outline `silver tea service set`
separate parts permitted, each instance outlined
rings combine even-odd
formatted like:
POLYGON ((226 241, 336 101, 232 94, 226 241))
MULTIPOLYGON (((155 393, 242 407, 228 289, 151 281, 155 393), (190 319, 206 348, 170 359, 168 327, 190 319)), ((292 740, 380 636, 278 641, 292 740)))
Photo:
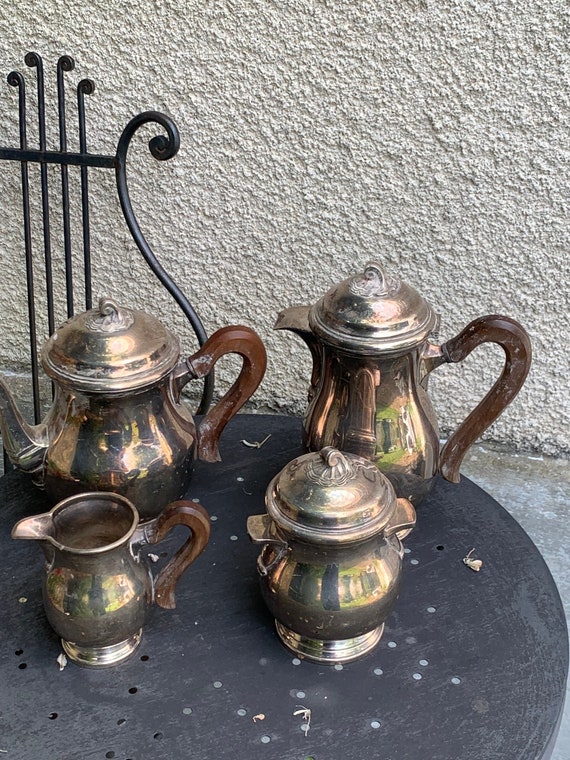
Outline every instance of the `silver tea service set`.
MULTIPOLYGON (((434 340, 440 320, 423 296, 373 261, 359 273, 334 286, 312 306, 292 306, 279 314, 275 328, 293 331, 309 346, 313 367, 303 428, 306 453, 286 465, 266 487, 265 513, 247 517, 247 534, 261 547, 257 565, 262 596, 273 617, 280 640, 299 657, 318 662, 347 662, 363 656, 377 645, 400 590, 404 540, 416 523, 416 510, 438 474, 458 483, 460 463, 469 446, 502 412, 521 389, 531 364, 529 335, 515 320, 495 314, 478 318, 441 346, 434 340), (486 341, 499 344, 506 354, 503 370, 491 389, 439 451, 439 429, 428 394, 429 374, 442 363, 460 361, 486 341)), ((266 368, 266 351, 257 333, 245 326, 231 326, 217 330, 193 356, 181 360, 179 341, 156 317, 106 298, 95 308, 69 319, 48 339, 41 352, 42 365, 55 387, 53 404, 40 425, 26 424, 4 382, 0 380, 0 425, 6 451, 15 468, 29 473, 55 505, 49 512, 20 520, 11 531, 14 538, 39 540, 44 553, 43 595, 46 615, 69 657, 83 666, 109 666, 125 660, 138 646, 149 606, 174 607, 176 581, 207 546, 211 524, 203 506, 185 499, 195 458, 216 462, 222 429, 259 387, 266 368), (236 382, 197 425, 179 396, 188 381, 206 376, 222 355, 236 353, 244 360, 236 382), (162 541, 175 524, 189 528, 190 537, 155 579, 141 548, 162 541)))

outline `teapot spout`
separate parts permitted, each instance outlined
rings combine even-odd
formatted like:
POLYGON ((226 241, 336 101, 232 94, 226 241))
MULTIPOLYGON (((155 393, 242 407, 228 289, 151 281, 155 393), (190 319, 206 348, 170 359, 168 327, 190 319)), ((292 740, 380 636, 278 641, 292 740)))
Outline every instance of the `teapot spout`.
POLYGON ((24 419, 4 381, 0 378, 0 429, 5 450, 10 460, 16 468, 31 474, 42 475, 44 459, 48 446, 47 426, 43 423, 36 425, 30 425, 24 419))
POLYGON ((48 539, 51 535, 53 523, 52 514, 53 513, 49 512, 25 518, 14 525, 11 532, 12 539, 44 540, 48 539))
POLYGON ((315 338, 309 324, 309 313, 312 306, 292 306, 281 311, 278 315, 274 327, 277 330, 289 330, 299 335, 311 349, 315 342, 315 338))
POLYGON ((309 323, 309 314, 311 310, 312 306, 293 306, 283 310, 279 313, 273 329, 280 330, 288 330, 293 332, 299 336, 305 343, 310 351, 313 362, 310 385, 308 392, 308 401, 310 405, 316 394, 321 375, 323 358, 322 353, 322 345, 319 339, 314 335, 309 323))

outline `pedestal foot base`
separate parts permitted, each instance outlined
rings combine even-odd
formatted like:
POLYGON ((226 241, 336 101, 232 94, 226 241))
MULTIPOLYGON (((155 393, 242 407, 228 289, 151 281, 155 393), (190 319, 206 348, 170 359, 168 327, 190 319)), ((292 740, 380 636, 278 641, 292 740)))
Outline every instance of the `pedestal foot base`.
POLYGON ((384 628, 384 624, 367 633, 353 638, 334 640, 321 640, 304 637, 290 630, 279 622, 275 620, 276 630, 281 640, 289 649, 302 658, 318 662, 331 663, 343 663, 355 660, 367 653, 376 646, 382 635, 384 628))
POLYGON ((136 650, 140 643, 142 636, 142 628, 140 630, 128 638, 118 643, 106 646, 96 647, 88 647, 72 642, 66 641, 62 639, 62 646, 67 656, 72 660, 82 666, 102 668, 112 666, 125 660, 136 650))

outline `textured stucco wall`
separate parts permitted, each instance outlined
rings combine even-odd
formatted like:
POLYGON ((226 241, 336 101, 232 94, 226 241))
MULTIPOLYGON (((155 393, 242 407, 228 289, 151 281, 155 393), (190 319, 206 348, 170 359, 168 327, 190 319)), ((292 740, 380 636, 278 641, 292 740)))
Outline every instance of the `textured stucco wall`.
MULTIPOLYGON (((53 96, 55 63, 61 53, 73 54, 78 68, 66 78, 71 84, 88 75, 98 87, 87 103, 91 151, 112 153, 123 125, 137 112, 153 107, 173 115, 182 133, 181 153, 163 165, 151 158, 141 137, 132 148, 130 184, 135 207, 146 234, 164 265, 196 304, 208 330, 242 321, 255 327, 267 345, 270 368, 256 399, 259 406, 298 412, 303 408, 310 366, 308 352, 293 335, 271 332, 277 311, 293 303, 312 302, 333 284, 377 257, 421 291, 441 313, 443 340, 481 313, 506 313, 521 321, 532 335, 535 363, 522 393, 486 437, 551 453, 568 452, 569 189, 570 11, 560 0, 517 2, 348 1, 146 0, 132 1, 16 0, 0 10, 0 72, 21 68, 26 50, 38 50, 45 58, 47 83, 53 96)), ((194 350, 189 331, 144 267, 126 229, 114 195, 112 171, 92 174, 96 290, 160 313, 181 334, 186 351, 194 350)), ((22 251, 16 164, 0 170, 0 366, 16 368, 26 365, 24 278, 17 260, 22 251)), ((433 378, 433 396, 445 434, 461 419, 498 373, 501 350, 486 347, 459 367, 441 367, 433 378)), ((17 144, 16 91, 0 83, 0 143, 17 144)), ((53 97, 47 115, 56 127, 53 97)), ((222 388, 233 363, 220 373, 222 388)), ((62 257, 59 242, 53 252, 57 262, 62 257)), ((58 170, 49 171, 57 187, 58 170)))

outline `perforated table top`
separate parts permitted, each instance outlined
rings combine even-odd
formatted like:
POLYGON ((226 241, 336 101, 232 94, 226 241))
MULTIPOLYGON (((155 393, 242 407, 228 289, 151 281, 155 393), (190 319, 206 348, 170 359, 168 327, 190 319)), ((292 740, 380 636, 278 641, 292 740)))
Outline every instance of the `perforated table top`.
MULTIPOLYGON (((283 760, 533 760, 550 757, 562 710, 568 666, 568 638, 563 610, 552 576, 531 540, 501 506, 465 477, 457 486, 438 479, 430 496, 419 508, 417 527, 407 539, 402 591, 376 650, 345 667, 302 662, 281 645, 259 592, 256 565, 257 547, 246 538, 246 517, 264 512, 264 491, 271 477, 302 451, 299 419, 266 415, 238 415, 221 437, 222 463, 197 465, 188 497, 200 499, 212 518, 211 544, 178 584, 176 610, 155 609, 148 620, 140 648, 126 663, 104 670, 83 669, 70 662, 61 673, 56 660, 62 648, 44 617, 41 595, 42 554, 34 542, 12 541, 8 534, 19 518, 50 508, 43 497, 23 475, 11 473, 0 480, 1 511, 0 756, 12 760, 105 760, 180 760, 184 759, 283 760), (473 546, 485 563, 479 573, 471 571, 461 560, 473 546), (258 442, 271 435, 261 448, 249 448, 241 441, 258 442)), ((181 536, 174 535, 161 545, 161 552, 171 554, 181 536)))

